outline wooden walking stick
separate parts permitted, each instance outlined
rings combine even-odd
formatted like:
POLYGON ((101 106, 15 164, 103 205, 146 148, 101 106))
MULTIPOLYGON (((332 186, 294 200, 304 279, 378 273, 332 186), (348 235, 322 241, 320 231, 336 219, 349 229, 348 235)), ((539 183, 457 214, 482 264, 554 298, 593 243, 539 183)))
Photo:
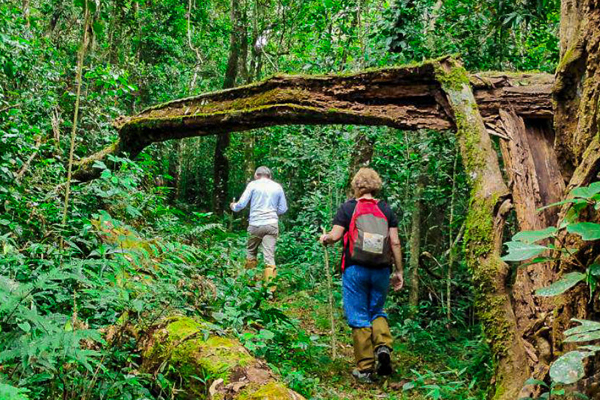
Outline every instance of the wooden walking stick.
MULTIPOLYGON (((228 231, 231 232, 232 232, 233 228, 234 216, 234 211, 230 209, 228 221, 228 231)), ((236 197, 232 198, 232 203, 235 203, 235 198, 236 197)))
MULTIPOLYGON (((329 262, 328 251, 326 245, 322 243, 323 248, 324 252, 324 261, 326 273, 329 299, 329 309, 331 329, 331 341, 332 355, 332 359, 336 359, 336 340, 335 335, 336 331, 335 327, 334 310, 333 298, 332 283, 332 278, 329 266, 329 262)), ((323 226, 323 234, 327 234, 325 229, 323 226)))

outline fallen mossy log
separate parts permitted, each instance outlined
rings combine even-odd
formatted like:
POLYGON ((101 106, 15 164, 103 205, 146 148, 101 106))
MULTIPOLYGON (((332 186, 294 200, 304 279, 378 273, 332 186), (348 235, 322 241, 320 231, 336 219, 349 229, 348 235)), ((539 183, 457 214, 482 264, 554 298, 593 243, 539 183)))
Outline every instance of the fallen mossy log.
POLYGON ((255 358, 236 340, 211 334, 206 323, 189 317, 174 316, 164 320, 152 328, 147 340, 141 342, 142 363, 141 368, 145 372, 157 375, 162 372, 178 384, 177 398, 184 399, 239 400, 301 400, 305 398, 278 381, 264 362, 255 358))
MULTIPOLYGON (((435 66, 443 60, 425 61, 421 64, 386 68, 349 74, 314 76, 278 75, 258 83, 177 100, 149 108, 136 115, 118 118, 114 124, 119 133, 119 140, 103 150, 78 162, 75 178, 82 181, 94 178, 99 173, 92 168, 95 161, 104 159, 110 154, 127 154, 134 159, 147 145, 173 139, 245 131, 268 126, 301 124, 305 125, 330 124, 383 125, 406 130, 428 129, 443 130, 455 128, 454 117, 435 72, 435 66)), ((484 118, 496 118, 500 108, 510 106, 520 115, 536 118, 552 118, 551 89, 553 78, 548 74, 529 74, 484 73, 469 76, 475 98, 484 118)))
MULTIPOLYGON (((138 350, 142 357, 141 370, 157 377, 160 372, 176 384, 177 399, 240 400, 304 400, 302 396, 280 383, 265 363, 254 357, 235 339, 215 335, 208 322, 179 315, 173 315, 143 329, 128 321, 128 313, 120 317, 121 324, 102 329, 107 341, 112 342, 120 331, 132 336, 139 343, 138 350)), ((111 217, 108 213, 101 211, 98 219, 92 221, 92 225, 101 242, 119 249, 115 256, 122 257, 132 266, 136 274, 123 270, 114 284, 128 287, 133 295, 156 283, 160 261, 169 256, 167 247, 157 239, 146 239, 131 227, 111 217)), ((213 283, 205 278, 195 274, 177 283, 180 296, 188 299, 187 305, 199 308, 202 302, 214 301, 216 290, 213 283)), ((177 257, 189 258, 182 249, 176 248, 177 257)))

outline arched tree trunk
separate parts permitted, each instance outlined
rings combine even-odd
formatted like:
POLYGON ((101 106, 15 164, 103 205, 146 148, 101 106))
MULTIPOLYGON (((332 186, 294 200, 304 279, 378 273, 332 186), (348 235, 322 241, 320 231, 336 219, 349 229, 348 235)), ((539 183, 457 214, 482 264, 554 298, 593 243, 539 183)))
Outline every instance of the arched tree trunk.
MULTIPOLYGON (((169 102, 145 110, 137 115, 118 118, 114 124, 119 133, 119 140, 101 151, 78 162, 75 179, 83 181, 98 177, 100 171, 92 167, 96 160, 103 160, 110 154, 127 154, 134 159, 147 146, 157 142, 188 137, 212 135, 230 132, 239 132, 268 126, 300 124, 333 124, 382 125, 405 130, 429 129, 442 130, 455 128, 452 113, 434 73, 434 62, 430 61, 416 66, 390 68, 340 76, 292 76, 280 75, 258 83, 169 102)), ((522 117, 548 119, 552 117, 551 89, 553 77, 547 74, 510 74, 495 73, 472 75, 470 80, 481 114, 486 122, 495 121, 501 107, 511 106, 522 117)))
MULTIPOLYGON (((509 190, 503 179, 489 133, 508 137, 493 126, 501 119, 501 110, 508 110, 519 118, 547 120, 551 117, 550 89, 552 77, 542 74, 526 74, 507 77, 501 74, 482 74, 470 78, 462 67, 450 57, 408 67, 400 67, 340 76, 301 77, 279 76, 260 83, 172 102, 149 109, 136 116, 118 119, 116 125, 120 132, 120 140, 109 148, 81 162, 78 178, 93 178, 93 161, 112 153, 128 152, 134 156, 151 143, 170 139, 248 130, 260 127, 288 124, 341 124, 381 125, 410 130, 425 128, 441 130, 455 129, 472 190, 465 236, 466 259, 474 278, 478 308, 495 360, 494 399, 499 400, 515 400, 528 392, 520 390, 533 369, 529 361, 540 356, 529 354, 524 326, 536 327, 536 323, 529 314, 522 314, 514 308, 509 268, 500 258, 505 217, 512 206, 509 190)), ((532 276, 518 275, 513 288, 524 287, 519 279, 535 280, 532 276)), ((526 174, 539 174, 538 169, 529 169, 526 174)), ((509 123, 513 116, 506 116, 503 123, 509 123)), ((516 129, 514 135, 528 134, 516 129)))

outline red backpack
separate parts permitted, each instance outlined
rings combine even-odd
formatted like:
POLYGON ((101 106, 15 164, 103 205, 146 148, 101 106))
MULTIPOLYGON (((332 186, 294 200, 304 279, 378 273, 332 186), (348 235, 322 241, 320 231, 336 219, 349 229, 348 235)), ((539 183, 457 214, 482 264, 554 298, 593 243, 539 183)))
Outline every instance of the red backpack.
POLYGON ((349 229, 344 236, 344 250, 342 260, 342 273, 346 266, 355 264, 375 267, 391 263, 391 250, 389 236, 389 227, 387 218, 378 206, 379 201, 374 199, 358 199, 355 209, 350 222, 349 229))

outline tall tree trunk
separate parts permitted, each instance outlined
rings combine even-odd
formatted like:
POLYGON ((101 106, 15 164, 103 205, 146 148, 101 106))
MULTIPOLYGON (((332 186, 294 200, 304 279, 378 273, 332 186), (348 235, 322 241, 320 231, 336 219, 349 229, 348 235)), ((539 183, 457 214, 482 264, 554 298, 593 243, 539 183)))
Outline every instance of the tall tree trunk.
POLYGON ((414 195, 414 209, 411 218, 411 234, 409 242, 410 250, 409 269, 410 267, 410 279, 409 304, 411 307, 411 313, 417 314, 419 302, 419 263, 421 243, 421 219, 423 204, 421 200, 425 182, 422 175, 418 180, 416 189, 414 195))
MULTIPOLYGON (((218 215, 222 215, 226 207, 227 202, 229 171, 229 161, 226 154, 228 148, 231 140, 229 131, 218 135, 214 155, 214 179, 213 198, 214 212, 218 215)), ((224 89, 233 88, 238 74, 239 66, 239 61, 243 32, 246 28, 242 25, 242 21, 239 0, 230 0, 232 31, 230 37, 230 48, 226 72, 223 87, 224 89)))
POLYGON ((600 6, 598 0, 563 0, 562 8, 560 38, 561 42, 561 60, 557 69, 555 85, 553 91, 556 102, 555 123, 557 138, 556 147, 564 173, 570 178, 583 160, 584 154, 590 145, 597 143, 598 125, 598 102, 600 95, 600 6))
POLYGON ((499 166, 498 159, 463 68, 452 60, 439 62, 438 76, 453 111, 457 127, 457 134, 464 166, 471 186, 470 205, 466 220, 465 247, 465 258, 473 276, 476 298, 476 306, 492 351, 495 369, 494 378, 494 400, 514 400, 519 398, 523 384, 529 372, 526 363, 526 352, 516 332, 516 321, 507 284, 510 268, 501 259, 503 232, 506 217, 511 208, 510 192, 504 181, 499 166))
MULTIPOLYGON (((455 239, 453 236, 453 227, 455 211, 455 202, 457 186, 456 184, 457 174, 458 155, 456 154, 453 166, 452 179, 452 186, 450 206, 450 211, 448 229, 448 262, 446 278, 446 311, 448 320, 450 320, 452 316, 452 289, 453 269, 455 254, 455 239)), ((457 238, 462 234, 459 231, 457 238)))
MULTIPOLYGON (((563 0, 562 8, 560 38, 561 58, 557 71, 553 93, 556 107, 555 112, 556 148, 563 173, 569 180, 567 186, 568 190, 596 181, 600 168, 600 0, 563 0)), ((571 318, 588 319, 598 319, 599 310, 597 302, 590 302, 588 291, 583 288, 571 291, 557 300, 556 307, 558 311, 553 322, 553 348, 555 356, 565 349, 562 339, 562 332, 571 325, 571 318)), ((600 377, 598 370, 598 359, 590 361, 588 368, 596 374, 581 382, 578 387, 591 398, 600 398, 600 390, 597 384, 600 377)), ((598 256, 600 252, 596 246, 578 252, 584 263, 592 263, 598 256)), ((557 267, 561 270, 566 271, 572 270, 573 266, 563 262, 557 267)), ((596 213, 592 218, 599 219, 596 213)))
MULTIPOLYGON (((65 194, 62 220, 62 224, 66 225, 68 219, 69 201, 71 185, 76 136, 79 117, 80 101, 82 81, 82 77, 84 60, 88 44, 88 27, 90 23, 90 12, 85 2, 84 13, 83 32, 80 47, 77 56, 76 91, 73 120, 70 140, 69 159, 67 170, 67 176, 65 184, 65 194)), ((63 240, 61 237, 61 248, 63 245, 63 240)))
MULTIPOLYGON (((248 30, 244 29, 241 36, 239 68, 241 77, 246 84, 250 84, 254 77, 252 69, 248 64, 248 57, 250 53, 249 43, 248 30)), ((244 159, 245 165, 244 172, 246 177, 252 177, 256 168, 254 157, 255 134, 251 131, 245 134, 243 139, 244 147, 244 159)), ((241 14, 243 27, 248 25, 248 11, 245 6, 241 14)), ((257 34, 257 26, 255 22, 253 25, 251 39, 256 42, 257 34)))
POLYGON ((351 181, 360 168, 368 166, 372 160, 373 152, 374 140, 367 135, 363 130, 359 130, 355 138, 355 142, 350 155, 350 159, 348 171, 348 177, 346 186, 348 198, 352 196, 351 181))
POLYGON ((28 0, 22 0, 22 9, 23 17, 25 21, 27 29, 28 28, 30 28, 30 1, 28 0))

